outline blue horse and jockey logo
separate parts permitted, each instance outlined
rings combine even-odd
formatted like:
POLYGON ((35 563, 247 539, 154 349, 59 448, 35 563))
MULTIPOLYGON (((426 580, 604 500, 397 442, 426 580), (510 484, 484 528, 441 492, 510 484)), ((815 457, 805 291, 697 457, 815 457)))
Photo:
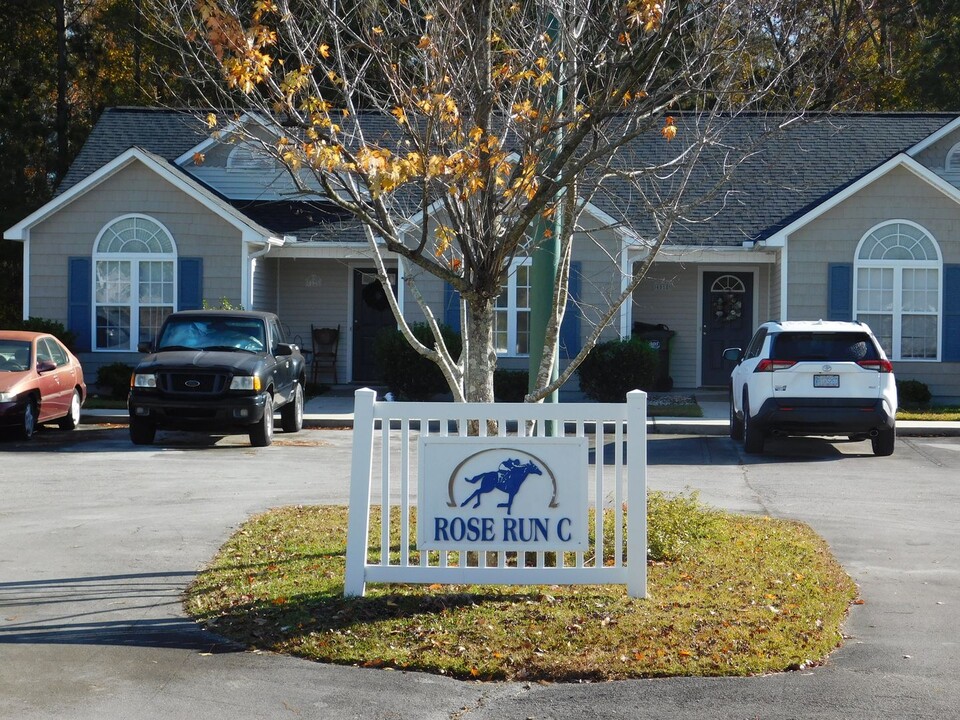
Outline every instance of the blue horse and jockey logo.
POLYGON ((465 482, 479 486, 472 494, 460 503, 460 507, 464 507, 474 500, 473 509, 479 508, 484 495, 495 490, 501 491, 507 495, 507 500, 496 505, 500 508, 506 508, 509 516, 512 512, 514 499, 523 484, 530 475, 543 475, 543 471, 534 461, 522 462, 517 458, 507 458, 501 462, 496 470, 480 473, 472 477, 464 477, 465 482))

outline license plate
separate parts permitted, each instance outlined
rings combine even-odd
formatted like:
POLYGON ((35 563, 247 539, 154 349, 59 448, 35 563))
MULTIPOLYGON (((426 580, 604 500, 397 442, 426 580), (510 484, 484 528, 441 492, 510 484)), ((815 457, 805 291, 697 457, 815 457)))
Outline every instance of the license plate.
POLYGON ((840 379, 839 375, 833 374, 821 374, 819 375, 814 375, 813 380, 813 386, 819 388, 838 388, 840 379))

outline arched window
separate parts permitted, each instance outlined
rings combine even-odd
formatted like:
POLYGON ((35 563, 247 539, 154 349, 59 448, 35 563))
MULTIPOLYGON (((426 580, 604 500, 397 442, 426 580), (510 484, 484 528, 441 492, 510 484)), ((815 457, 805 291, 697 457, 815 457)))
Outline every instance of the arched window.
POLYGON ((854 312, 856 318, 867 323, 877 336, 891 360, 936 360, 939 354, 942 260, 937 242, 921 227, 908 221, 894 221, 875 227, 860 240, 855 259, 855 279, 854 312))
POLYGON ((176 246, 170 233, 154 219, 138 215, 128 215, 115 220, 103 229, 94 245, 94 274, 95 350, 134 351, 138 343, 153 339, 163 320, 175 308, 176 268, 176 246))
POLYGON ((710 300, 713 316, 712 320, 717 323, 737 321, 742 317, 746 287, 742 280, 734 275, 722 275, 713 282, 710 289, 710 300))

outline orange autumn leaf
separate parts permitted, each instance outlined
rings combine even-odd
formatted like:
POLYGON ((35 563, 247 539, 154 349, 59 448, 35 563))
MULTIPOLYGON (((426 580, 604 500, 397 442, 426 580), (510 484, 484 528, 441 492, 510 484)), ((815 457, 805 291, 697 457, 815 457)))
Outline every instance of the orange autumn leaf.
POLYGON ((674 118, 672 116, 668 116, 665 121, 665 125, 660 131, 663 136, 668 142, 675 138, 677 131, 674 118))

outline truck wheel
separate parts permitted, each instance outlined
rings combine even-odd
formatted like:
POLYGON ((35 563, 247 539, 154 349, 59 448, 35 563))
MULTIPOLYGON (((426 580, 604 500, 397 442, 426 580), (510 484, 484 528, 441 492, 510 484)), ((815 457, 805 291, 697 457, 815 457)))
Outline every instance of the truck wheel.
POLYGON ((265 401, 263 417, 260 422, 252 426, 249 435, 251 445, 255 447, 264 447, 268 446, 272 443, 274 427, 273 417, 274 413, 272 397, 268 395, 265 401))
POLYGON ((295 433, 300 431, 303 426, 303 410, 304 402, 302 385, 298 382, 295 387, 294 396, 293 400, 281 408, 281 427, 285 433, 295 433))
POLYGON ((129 431, 131 442, 136 445, 150 445, 154 442, 156 431, 156 426, 153 422, 135 416, 130 418, 129 431))

